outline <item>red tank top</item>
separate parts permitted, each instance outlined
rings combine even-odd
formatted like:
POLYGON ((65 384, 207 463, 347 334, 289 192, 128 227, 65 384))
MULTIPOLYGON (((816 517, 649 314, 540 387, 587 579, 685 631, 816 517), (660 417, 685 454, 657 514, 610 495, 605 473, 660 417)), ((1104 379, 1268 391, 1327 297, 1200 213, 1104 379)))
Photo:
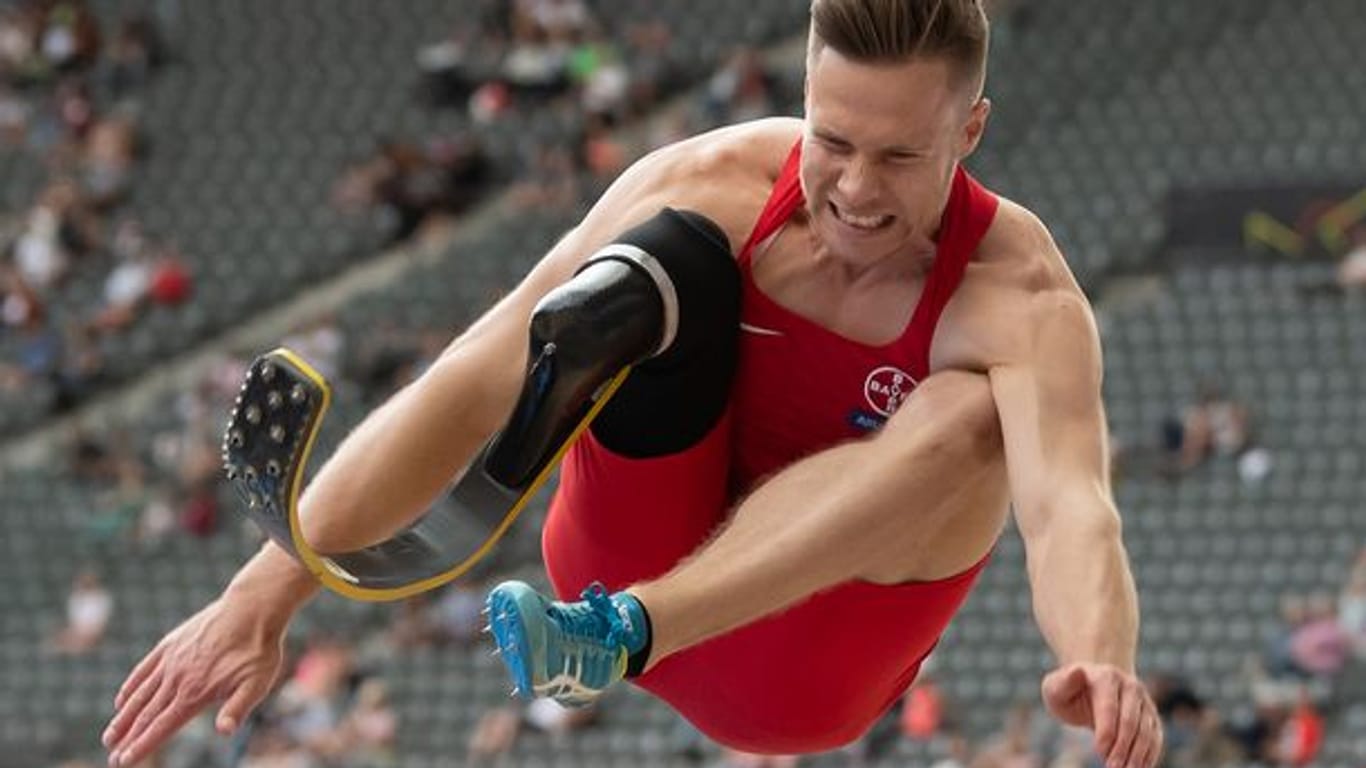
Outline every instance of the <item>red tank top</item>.
POLYGON ((852 341, 779 305, 756 286, 751 267, 756 247, 776 233, 805 202, 798 175, 801 142, 790 153, 754 229, 739 255, 743 284, 740 361, 732 398, 735 412, 745 415, 734 423, 733 482, 739 491, 751 487, 754 481, 816 451, 880 427, 918 383, 930 374, 930 345, 940 315, 960 283, 966 267, 994 218, 999 200, 959 166, 940 224, 936 253, 919 300, 903 333, 888 345, 874 346, 852 341))

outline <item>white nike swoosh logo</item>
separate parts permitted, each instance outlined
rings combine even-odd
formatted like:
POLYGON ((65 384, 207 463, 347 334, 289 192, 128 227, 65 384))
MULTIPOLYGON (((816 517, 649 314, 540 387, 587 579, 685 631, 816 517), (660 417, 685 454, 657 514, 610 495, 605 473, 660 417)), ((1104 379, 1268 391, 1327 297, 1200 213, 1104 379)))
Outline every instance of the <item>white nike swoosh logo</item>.
POLYGON ((781 336, 785 335, 780 331, 756 326, 740 321, 739 326, 741 330, 758 335, 775 336, 781 336))

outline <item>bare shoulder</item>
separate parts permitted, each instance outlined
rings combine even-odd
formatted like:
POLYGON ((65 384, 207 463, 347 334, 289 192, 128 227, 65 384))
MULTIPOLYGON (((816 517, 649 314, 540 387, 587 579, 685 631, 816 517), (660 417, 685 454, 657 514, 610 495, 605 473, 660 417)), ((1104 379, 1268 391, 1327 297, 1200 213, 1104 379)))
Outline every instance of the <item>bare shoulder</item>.
POLYGON ((934 367, 961 367, 979 371, 1010 362, 1034 347, 1040 336, 1064 331, 1091 336, 1095 334, 1093 311, 1046 225, 1036 214, 1016 202, 1001 197, 999 210, 966 274, 964 281, 945 311, 936 335, 933 349, 934 367))
POLYGON ((1061 290, 1074 290, 1080 294, 1080 289, 1057 244, 1045 223, 1033 212, 1012 200, 1002 197, 996 217, 979 248, 978 261, 992 273, 993 282, 1000 281, 1014 290, 1028 294, 1061 290))
POLYGON ((658 149, 641 159, 629 172, 648 175, 650 189, 668 206, 696 210, 714 220, 726 233, 736 249, 747 237, 790 150, 801 134, 801 121, 793 118, 769 118, 719 128, 658 149))

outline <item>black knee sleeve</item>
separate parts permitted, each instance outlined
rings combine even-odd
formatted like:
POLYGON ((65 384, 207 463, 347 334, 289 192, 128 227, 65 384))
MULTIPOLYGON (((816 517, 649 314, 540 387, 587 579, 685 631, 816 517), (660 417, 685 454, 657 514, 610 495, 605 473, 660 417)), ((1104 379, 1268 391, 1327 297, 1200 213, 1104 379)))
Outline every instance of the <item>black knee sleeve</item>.
POLYGON ((699 213, 668 209, 624 234, 618 241, 644 250, 662 267, 673 287, 677 309, 674 340, 659 354, 635 366, 624 384, 593 422, 592 433, 606 447, 622 455, 640 458, 675 453, 696 443, 713 427, 726 408, 736 365, 741 291, 740 274, 727 238, 718 226, 699 213))

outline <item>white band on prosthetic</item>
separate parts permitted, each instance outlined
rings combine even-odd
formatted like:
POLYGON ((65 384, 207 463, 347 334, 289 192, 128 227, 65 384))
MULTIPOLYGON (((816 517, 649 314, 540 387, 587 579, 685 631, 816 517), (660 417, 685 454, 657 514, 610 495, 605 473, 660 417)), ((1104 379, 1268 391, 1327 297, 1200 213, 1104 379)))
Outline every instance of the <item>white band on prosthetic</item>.
POLYGON ((583 268, 604 260, 613 259, 628 261, 638 266, 648 274, 658 289, 663 307, 663 325, 660 343, 652 356, 661 354, 670 347, 677 335, 679 319, 679 302, 675 286, 660 262, 646 251, 633 245, 622 243, 613 243, 602 248, 586 261, 583 268))

